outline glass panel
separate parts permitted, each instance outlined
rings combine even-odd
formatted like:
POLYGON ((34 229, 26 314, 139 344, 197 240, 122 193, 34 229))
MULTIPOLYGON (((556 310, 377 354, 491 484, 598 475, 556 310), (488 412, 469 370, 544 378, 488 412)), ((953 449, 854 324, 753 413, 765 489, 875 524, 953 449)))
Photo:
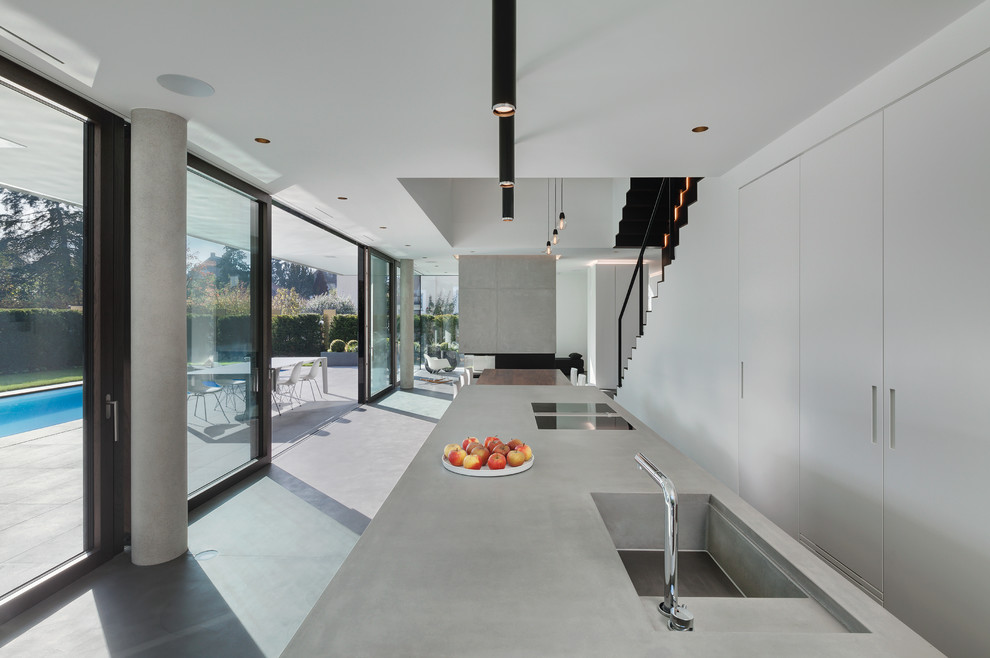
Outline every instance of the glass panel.
POLYGON ((458 342, 459 317, 458 312, 458 277, 454 275, 417 275, 414 300, 417 315, 415 331, 419 345, 419 354, 416 361, 417 367, 423 367, 427 365, 422 355, 446 360, 451 368, 464 365, 458 342))
POLYGON ((0 86, 0 596, 78 555, 93 544, 84 531, 87 512, 83 493, 90 479, 84 471, 85 453, 91 441, 83 425, 83 373, 86 349, 84 317, 93 310, 84 305, 84 223, 92 220, 84 215, 84 122, 4 86, 0 86))
POLYGON ((370 257, 371 271, 370 283, 371 371, 370 395, 374 395, 388 388, 391 383, 390 321, 389 262, 372 253, 370 257))
POLYGON ((272 219, 272 366, 280 369, 278 386, 271 399, 273 454, 277 454, 310 432, 357 406, 358 378, 358 341, 360 337, 356 305, 358 286, 358 253, 355 245, 291 213, 275 206, 272 219), (304 362, 297 381, 290 382, 294 364, 304 362), (327 361, 311 365, 322 355, 327 361))
MULTIPOLYGON (((256 457, 258 442, 258 410, 255 378, 259 376, 259 357, 255 330, 257 314, 257 276, 252 265, 258 242, 258 202, 190 169, 187 179, 187 391, 188 490, 192 493, 217 480, 256 457)), ((270 372, 265 366, 260 372, 266 375, 270 372)))

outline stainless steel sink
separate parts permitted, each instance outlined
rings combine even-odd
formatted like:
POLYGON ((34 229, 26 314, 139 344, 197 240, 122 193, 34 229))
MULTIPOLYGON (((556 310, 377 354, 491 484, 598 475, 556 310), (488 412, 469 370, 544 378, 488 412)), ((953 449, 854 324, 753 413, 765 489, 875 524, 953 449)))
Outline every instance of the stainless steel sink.
MULTIPOLYGON (((696 620, 695 630, 702 631, 869 632, 863 626, 742 522, 714 497, 707 494, 680 494, 678 518, 679 597, 688 602, 696 620)), ((655 605, 663 595, 663 555, 665 515, 662 494, 591 493, 628 576, 651 618, 658 616, 655 605)), ((655 620, 655 628, 663 628, 662 620, 655 620)))

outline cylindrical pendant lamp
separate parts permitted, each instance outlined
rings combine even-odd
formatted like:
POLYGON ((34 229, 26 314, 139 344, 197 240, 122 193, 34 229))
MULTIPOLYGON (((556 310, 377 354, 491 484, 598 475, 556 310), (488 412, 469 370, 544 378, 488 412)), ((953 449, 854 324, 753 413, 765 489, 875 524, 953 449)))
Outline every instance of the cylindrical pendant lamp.
POLYGON ((513 221, 514 217, 514 188, 510 187, 506 187, 502 189, 502 221, 513 221))
POLYGON ((501 117, 513 116, 516 106, 516 0, 493 0, 492 5, 492 110, 495 115, 501 117))
POLYGON ((503 188, 510 188, 514 186, 514 117, 510 117, 498 119, 499 129, 499 185, 503 188))

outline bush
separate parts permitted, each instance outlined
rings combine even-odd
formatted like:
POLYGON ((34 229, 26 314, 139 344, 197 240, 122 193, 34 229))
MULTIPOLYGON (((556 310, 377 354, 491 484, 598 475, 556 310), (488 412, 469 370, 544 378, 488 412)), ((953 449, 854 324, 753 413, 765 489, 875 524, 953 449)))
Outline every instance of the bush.
POLYGON ((355 338, 355 340, 351 340, 346 343, 345 350, 347 352, 358 352, 358 342, 355 338))
POLYGON ((344 340, 336 339, 330 342, 329 351, 339 353, 345 351, 345 345, 344 340))
POLYGON ((313 297, 306 301, 303 307, 305 312, 322 314, 326 310, 334 310, 339 314, 353 314, 356 312, 354 303, 349 296, 343 295, 339 295, 336 289, 332 289, 326 293, 313 297))
POLYGON ((54 309, 2 309, 0 313, 0 373, 6 374, 75 368, 82 367, 86 350, 84 343, 85 328, 82 311, 54 309))
POLYGON ((323 345, 320 322, 322 316, 307 314, 305 315, 278 315, 272 317, 272 356, 318 356, 323 349, 323 345))
POLYGON ((350 315, 338 314, 332 318, 326 330, 326 344, 338 339, 346 342, 353 339, 357 339, 360 333, 359 331, 357 315, 350 315))

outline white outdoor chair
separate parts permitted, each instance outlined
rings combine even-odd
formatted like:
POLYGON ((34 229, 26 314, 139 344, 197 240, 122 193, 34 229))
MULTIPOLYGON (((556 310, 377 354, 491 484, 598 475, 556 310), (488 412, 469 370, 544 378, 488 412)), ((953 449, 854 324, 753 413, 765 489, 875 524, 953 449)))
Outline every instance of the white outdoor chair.
POLYGON ((433 357, 427 354, 424 357, 426 362, 425 369, 432 374, 438 373, 443 370, 450 370, 452 367, 448 360, 444 358, 433 357))
POLYGON ((201 379, 197 377, 192 377, 189 382, 188 389, 188 395, 195 398, 194 417, 198 408, 199 400, 203 398, 204 408, 204 421, 208 422, 207 407, 205 400, 206 395, 211 394, 215 396, 217 405, 221 410, 229 424, 230 420, 220 403, 219 392, 222 391, 222 387, 217 385, 216 382, 201 379))
POLYGON ((291 407, 291 399, 302 399, 292 395, 292 392, 298 384, 300 380, 303 362, 301 361, 293 365, 288 378, 278 380, 272 393, 279 415, 281 415, 281 411, 276 396, 281 395, 288 398, 291 407))
POLYGON ((314 392, 314 402, 316 399, 317 391, 322 399, 323 395, 318 385, 315 384, 316 380, 321 374, 321 361, 317 358, 313 363, 309 370, 300 376, 300 389, 303 382, 308 382, 314 392))

